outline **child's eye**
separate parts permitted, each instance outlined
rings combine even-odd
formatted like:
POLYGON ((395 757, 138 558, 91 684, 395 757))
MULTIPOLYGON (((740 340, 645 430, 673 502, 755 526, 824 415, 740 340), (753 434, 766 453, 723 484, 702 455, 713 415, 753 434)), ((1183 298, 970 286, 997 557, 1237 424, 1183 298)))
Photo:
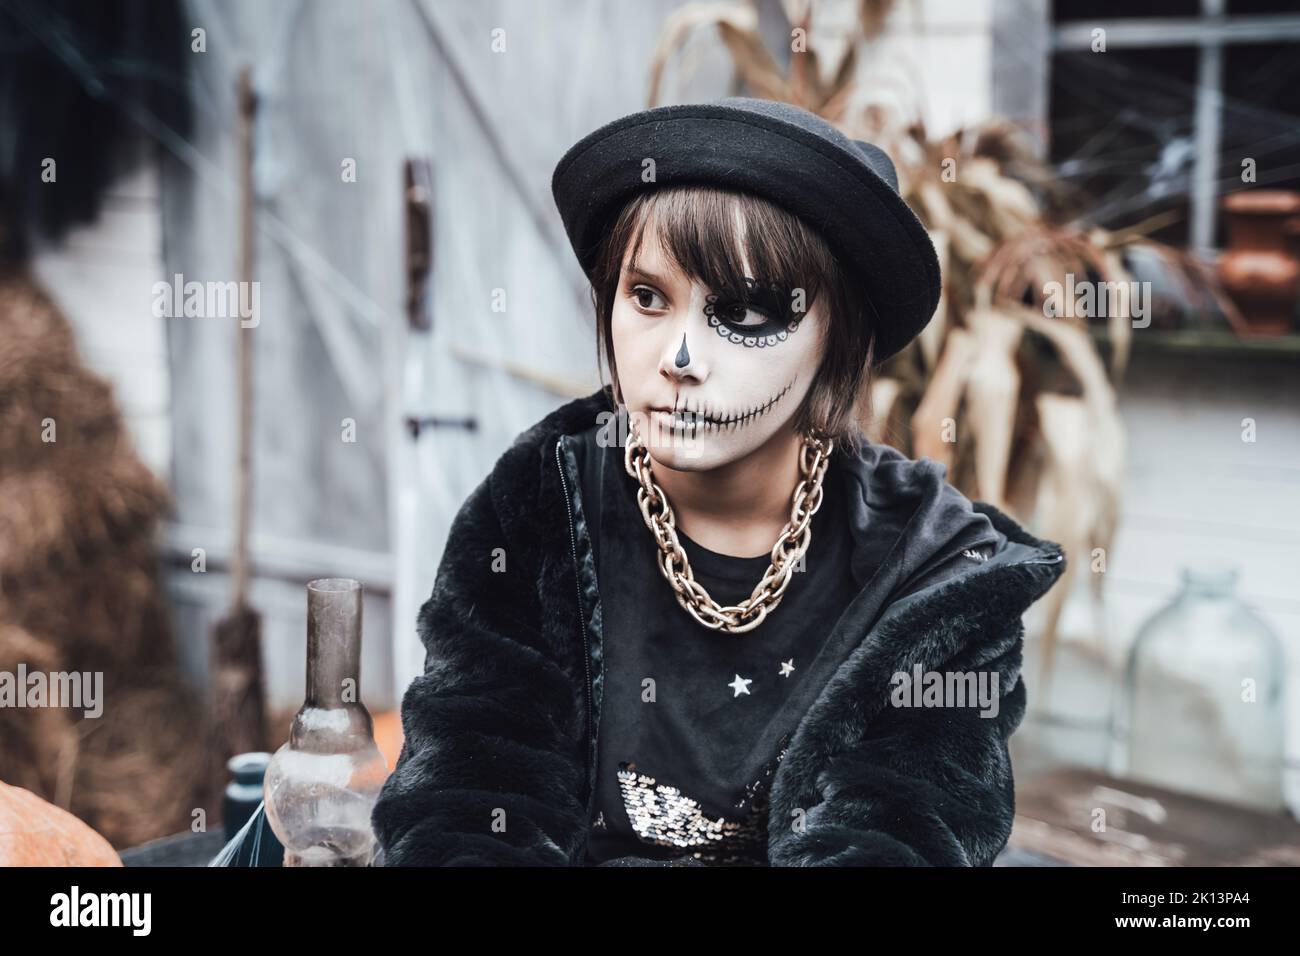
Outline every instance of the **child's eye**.
POLYGON ((667 304, 659 293, 649 287, 643 286, 636 286, 631 290, 631 295, 639 307, 646 310, 653 310, 666 308, 667 304), (655 298, 663 301, 663 305, 654 305, 655 298))
POLYGON ((751 304, 735 303, 723 307, 715 313, 730 324, 738 326, 761 326, 771 320, 771 316, 763 310, 751 304))
POLYGON ((711 318, 736 328, 757 329, 776 323, 784 316, 783 300, 775 289, 753 285, 741 296, 713 294, 706 297, 708 303, 703 311, 711 318))

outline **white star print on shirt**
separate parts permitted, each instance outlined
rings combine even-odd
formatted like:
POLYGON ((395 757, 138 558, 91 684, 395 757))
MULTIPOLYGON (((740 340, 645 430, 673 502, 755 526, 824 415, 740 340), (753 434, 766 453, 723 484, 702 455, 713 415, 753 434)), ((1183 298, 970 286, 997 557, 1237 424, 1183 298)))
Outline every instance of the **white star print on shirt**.
POLYGON ((734 681, 727 685, 733 688, 734 692, 733 699, 739 696, 743 693, 749 696, 748 684, 752 683, 752 679, 748 679, 742 678, 737 674, 734 681))
POLYGON ((788 661, 782 663, 780 670, 780 676, 788 677, 794 670, 793 662, 793 658, 788 661))

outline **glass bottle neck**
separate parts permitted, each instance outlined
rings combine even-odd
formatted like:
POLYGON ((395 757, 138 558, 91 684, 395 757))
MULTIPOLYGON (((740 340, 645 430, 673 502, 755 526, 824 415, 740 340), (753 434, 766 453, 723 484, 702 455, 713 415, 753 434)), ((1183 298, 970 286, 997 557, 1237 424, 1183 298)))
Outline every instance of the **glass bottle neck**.
POLYGON ((335 707, 360 702, 361 590, 359 583, 350 579, 322 579, 308 584, 308 613, 306 695, 305 705, 320 707, 335 707))
POLYGON ((1183 590, 1193 598, 1213 600, 1231 597, 1235 591, 1238 572, 1235 567, 1228 565, 1185 566, 1182 571, 1183 590))

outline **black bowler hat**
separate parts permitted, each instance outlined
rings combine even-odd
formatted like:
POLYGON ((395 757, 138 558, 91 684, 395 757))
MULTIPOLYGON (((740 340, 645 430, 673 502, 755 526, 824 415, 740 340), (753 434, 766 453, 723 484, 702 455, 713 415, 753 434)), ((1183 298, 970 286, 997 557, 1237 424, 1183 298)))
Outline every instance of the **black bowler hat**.
POLYGON ((632 114, 600 127, 572 146, 559 161, 552 179, 552 191, 573 249, 590 278, 599 244, 626 202, 644 188, 695 183, 737 189, 756 194, 794 213, 824 237, 849 275, 856 277, 874 315, 876 334, 875 361, 882 361, 904 348, 927 325, 940 299, 941 279, 937 257, 927 232, 899 194, 896 170, 886 153, 870 143, 853 140, 810 111, 786 103, 743 97, 726 97, 713 103, 664 106, 632 114), (642 181, 644 159, 655 160, 655 183, 642 181))

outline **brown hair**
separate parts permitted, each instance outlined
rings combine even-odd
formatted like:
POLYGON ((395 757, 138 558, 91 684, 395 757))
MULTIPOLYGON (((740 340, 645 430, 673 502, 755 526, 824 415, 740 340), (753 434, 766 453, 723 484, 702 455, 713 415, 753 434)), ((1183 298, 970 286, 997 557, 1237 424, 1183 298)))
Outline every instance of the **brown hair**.
POLYGON ((828 436, 852 455, 858 454, 864 439, 855 417, 859 407, 870 410, 869 388, 874 336, 867 320, 869 306, 821 236, 794 214, 756 195, 705 185, 680 185, 642 192, 629 201, 602 242, 591 275, 591 293, 596 312, 598 361, 602 356, 609 369, 616 399, 620 394, 611 330, 613 306, 620 287, 623 259, 629 244, 632 248, 631 264, 636 264, 647 223, 654 221, 662 248, 689 277, 726 296, 743 294, 745 279, 743 248, 754 276, 783 290, 803 289, 807 310, 824 293, 827 305, 822 357, 812 385, 794 420, 795 430, 828 436))

